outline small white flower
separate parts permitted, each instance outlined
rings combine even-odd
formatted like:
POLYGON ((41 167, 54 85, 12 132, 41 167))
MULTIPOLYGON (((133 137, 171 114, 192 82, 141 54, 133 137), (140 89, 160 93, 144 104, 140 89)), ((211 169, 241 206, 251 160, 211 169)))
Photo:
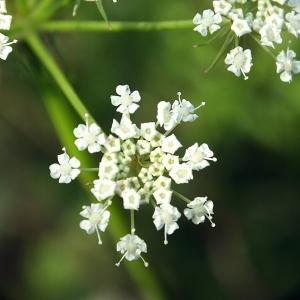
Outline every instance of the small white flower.
POLYGON ((249 78, 245 75, 250 72, 252 65, 252 59, 251 50, 249 49, 244 50, 242 47, 238 46, 230 51, 227 55, 225 59, 225 63, 230 66, 226 69, 233 73, 237 76, 240 77, 241 73, 243 75, 245 80, 249 78))
POLYGON ((93 182, 94 183, 94 187, 91 190, 91 191, 94 195, 98 201, 101 201, 111 197, 114 196, 115 192, 116 184, 114 181, 107 179, 98 179, 93 182))
POLYGON ((117 92, 118 96, 111 96, 111 101, 112 105, 117 106, 119 106, 117 110, 119 112, 123 114, 131 114, 135 112, 138 109, 139 105, 137 104, 141 99, 140 95, 138 91, 135 91, 131 93, 130 89, 128 85, 118 85, 116 89, 116 94, 117 92))
POLYGON ((168 153, 169 154, 164 154, 162 161, 162 163, 167 170, 170 171, 173 167, 175 165, 179 164, 179 157, 175 155, 170 154, 168 153))
POLYGON ((122 143, 121 147, 125 156, 131 156, 135 154, 136 152, 136 145, 130 140, 126 140, 126 141, 122 143))
POLYGON ((110 205, 110 202, 105 206, 99 203, 100 204, 91 204, 91 206, 84 206, 82 207, 83 209, 80 213, 81 216, 87 219, 80 222, 80 228, 86 231, 88 235, 89 234, 93 234, 96 231, 98 238, 98 244, 102 244, 99 231, 100 229, 103 233, 105 231, 109 221, 110 216, 110 212, 106 210, 107 206, 110 205))
POLYGON ((173 128, 176 124, 176 123, 173 117, 172 119, 172 114, 171 110, 172 106, 170 102, 162 101, 158 103, 157 108, 157 118, 158 124, 166 130, 169 130, 173 128))
POLYGON ((5 15, 0 13, 0 30, 9 30, 11 26, 12 16, 10 15, 5 15))
POLYGON ((215 223, 212 222, 213 206, 213 202, 207 200, 207 197, 196 197, 195 199, 188 204, 187 203, 187 207, 184 211, 185 216, 195 224, 197 225, 204 222, 206 217, 210 222, 212 227, 215 227, 215 223))
POLYGON ((282 42, 281 33, 281 29, 276 26, 275 24, 268 22, 260 29, 259 33, 261 36, 261 44, 266 46, 274 48, 274 43, 281 44, 282 42))
POLYGON ((280 79, 284 82, 291 82, 292 80, 292 75, 300 73, 300 61, 295 61, 296 53, 292 50, 288 49, 286 52, 282 51, 281 51, 277 57, 276 63, 277 69, 277 73, 281 73, 280 75, 280 79))
POLYGON ((169 190, 171 186, 171 178, 164 176, 159 176, 155 181, 153 185, 154 188, 157 189, 165 189, 169 190))
POLYGON ((150 161, 153 162, 161 163, 162 162, 163 154, 164 154, 161 148, 157 147, 159 148, 157 148, 150 153, 150 161))
POLYGON ((217 1, 213 1, 213 5, 215 13, 218 13, 222 15, 227 15, 230 11, 232 7, 232 6, 228 1, 224 0, 215 0, 217 1))
POLYGON ((157 204, 161 204, 170 203, 172 195, 172 191, 166 189, 160 188, 162 189, 157 189, 153 194, 153 195, 155 199, 157 204))
POLYGON ((150 142, 141 139, 137 141, 137 150, 140 155, 143 155, 149 153, 151 150, 151 146, 150 142))
POLYGON ((153 176, 159 176, 163 175, 164 171, 164 165, 163 167, 162 163, 154 162, 154 163, 150 165, 149 170, 150 174, 153 176))
POLYGON ((130 188, 130 184, 127 179, 121 179, 123 180, 118 180, 116 183, 116 192, 120 197, 124 191, 130 188))
POLYGON ((139 173, 138 176, 143 183, 146 183, 147 181, 151 181, 153 177, 152 176, 148 169, 146 168, 142 168, 139 173))
POLYGON ((168 235, 172 234, 175 230, 179 228, 178 224, 176 223, 178 219, 179 219, 181 215, 176 207, 173 206, 167 203, 165 203, 161 205, 156 207, 153 215, 154 223, 158 231, 164 227, 164 244, 168 243, 167 239, 167 235, 168 235))
POLYGON ((150 199, 151 194, 143 188, 142 188, 138 190, 138 192, 140 196, 140 204, 148 204, 150 199))
POLYGON ((156 134, 150 142, 150 143, 153 148, 160 147, 162 142, 163 137, 164 137, 161 133, 157 132, 156 134))
POLYGON ((103 162, 112 163, 117 163, 118 161, 118 157, 117 153, 115 153, 105 152, 103 156, 101 161, 103 162))
POLYGON ((16 41, 18 40, 11 41, 13 42, 8 42, 9 40, 9 38, 3 34, 1 32, 0 35, 0 59, 5 60, 6 60, 8 56, 12 51, 13 50, 11 46, 10 45, 18 42, 16 41))
POLYGON ((77 177, 80 173, 79 166, 80 168, 80 161, 76 158, 74 157, 70 158, 68 154, 65 151, 65 149, 63 149, 64 153, 57 156, 58 161, 58 165, 57 163, 50 165, 49 170, 50 168, 50 176, 55 179, 59 179, 59 183, 63 183, 67 184, 69 183, 77 177))
POLYGON ((162 148, 161 148, 163 152, 173 154, 181 147, 182 147, 181 143, 178 140, 174 134, 171 134, 173 135, 164 138, 162 142, 162 148))
POLYGON ((286 20, 289 22, 286 22, 286 25, 288 29, 288 31, 296 37, 300 34, 300 13, 297 13, 297 14, 293 11, 291 12, 286 14, 286 20))
POLYGON ((137 128, 135 124, 133 124, 129 117, 123 113, 120 123, 115 120, 113 120, 112 129, 111 127, 111 132, 116 134, 117 136, 123 140, 129 139, 137 136, 137 128))
POLYGON ((99 170, 98 175, 100 179, 107 179, 114 180, 119 171, 119 169, 115 162, 113 162, 101 161, 99 165, 99 170))
POLYGON ((136 190, 132 189, 127 189, 122 193, 123 203, 124 209, 137 210, 138 210, 140 203, 140 195, 136 190))
POLYGON ((129 261, 137 260, 137 259, 141 258, 146 268, 148 264, 141 255, 143 253, 147 253, 147 246, 145 242, 140 238, 136 235, 132 234, 127 234, 126 236, 122 237, 118 243, 117 244, 117 251, 124 255, 122 257, 120 260, 115 266, 119 266, 123 259, 125 258, 129 261))
POLYGON ((169 174, 174 181, 178 184, 182 184, 187 183, 192 179, 193 179, 192 168, 188 164, 184 163, 182 164, 180 164, 174 165, 169 174))
POLYGON ((90 124, 89 126, 88 122, 85 126, 85 124, 79 124, 74 130, 74 134, 77 139, 75 140, 75 144, 79 151, 84 151, 82 150, 88 149, 89 154, 90 153, 94 153, 99 152, 101 151, 101 147, 105 142, 105 136, 102 132, 99 126, 94 123, 90 124))
POLYGON ((196 143, 190 147, 186 150, 185 154, 182 160, 187 162, 192 168, 194 170, 198 171, 210 165, 208 161, 209 160, 216 161, 216 158, 213 157, 214 153, 210 150, 207 144, 203 144, 199 146, 198 147, 198 143, 196 143))
POLYGON ((237 18, 236 17, 233 21, 231 28, 232 31, 239 37, 240 37, 246 34, 251 32, 252 31, 247 21, 248 20, 237 18))
POLYGON ((205 105, 205 102, 202 102, 199 106, 195 108, 190 101, 189 101, 185 99, 181 99, 181 94, 182 93, 178 92, 178 100, 174 101, 173 105, 172 106, 172 117, 175 121, 177 125, 178 124, 182 122, 191 122, 195 121, 198 117, 195 113, 196 110, 205 105))
POLYGON ((104 145, 108 152, 113 153, 119 152, 121 149, 121 144, 120 139, 113 136, 114 135, 109 135, 106 140, 104 145))
POLYGON ((208 32, 211 34, 220 29, 220 25, 218 25, 222 22, 222 18, 220 14, 216 14, 210 9, 206 9, 208 10, 204 10, 202 15, 198 13, 194 16, 193 22, 196 26, 197 25, 193 30, 198 32, 203 36, 207 36, 208 32))
POLYGON ((153 139, 157 132, 156 130, 156 126, 154 122, 150 122, 148 123, 142 123, 141 126, 141 131, 140 133, 142 137, 148 141, 151 141, 153 139))

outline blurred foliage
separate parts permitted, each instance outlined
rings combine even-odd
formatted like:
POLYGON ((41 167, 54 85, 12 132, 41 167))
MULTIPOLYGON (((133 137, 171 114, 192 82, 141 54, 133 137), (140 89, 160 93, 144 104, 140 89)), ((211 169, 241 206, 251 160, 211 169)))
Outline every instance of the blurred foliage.
MULTIPOLYGON (((135 117, 136 123, 155 119, 157 101, 174 99, 178 91, 196 104, 204 100, 208 103, 201 112, 198 121, 178 128, 177 135, 186 147, 195 141, 208 143, 218 158, 218 163, 200 173, 191 185, 179 188, 192 197, 207 195, 215 202, 215 219, 217 226, 214 230, 206 224, 197 227, 182 218, 179 229, 171 238, 168 247, 164 246, 161 232, 157 233, 151 219, 152 207, 145 207, 140 210, 136 221, 140 236, 147 240, 149 251, 147 259, 150 263, 149 272, 153 273, 167 299, 300 299, 299 187, 300 145, 300 76, 289 85, 282 83, 276 74, 274 61, 250 40, 242 41, 254 48, 254 65, 247 82, 226 71, 222 60, 207 75, 203 72, 217 54, 221 41, 196 49, 191 46, 204 40, 191 30, 149 32, 63 33, 42 33, 41 38, 93 116, 104 129, 109 129, 113 118, 118 116, 111 107, 109 98, 117 85, 127 83, 142 94, 142 104, 135 117)), ((62 147, 57 136, 72 139, 71 129, 80 119, 26 42, 20 41, 8 61, 0 63, 0 137, 1 169, 0 192, 0 219, 1 299, 109 299, 145 299, 147 291, 138 287, 124 266, 117 268, 113 264, 119 259, 109 232, 103 235, 104 245, 99 248, 94 237, 87 235, 78 228, 80 207, 90 199, 79 184, 63 186, 49 178, 48 167, 62 147), (56 113, 59 135, 51 123, 45 90, 61 102, 56 113)), ((151 1, 119 1, 117 5, 108 0, 103 0, 110 20, 145 21, 191 19, 198 10, 208 7, 210 1, 179 0, 151 1)), ((46 20, 70 20, 74 1, 63 0, 16 0, 8 3, 10 11, 15 15, 15 28, 23 29, 21 37, 25 38, 30 31, 46 20)), ((82 3, 76 20, 101 20, 99 13, 93 4, 82 3)), ((300 56, 300 44, 294 43, 293 48, 300 56)), ((120 203, 116 203, 114 209, 118 210, 120 203)))

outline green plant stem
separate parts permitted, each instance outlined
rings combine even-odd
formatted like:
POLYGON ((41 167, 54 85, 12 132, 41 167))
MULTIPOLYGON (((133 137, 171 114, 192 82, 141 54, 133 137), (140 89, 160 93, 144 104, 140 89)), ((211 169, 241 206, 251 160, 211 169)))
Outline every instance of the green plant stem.
POLYGON ((173 189, 173 194, 179 198, 187 203, 189 203, 192 201, 186 197, 178 192, 174 190, 173 189))
POLYGON ((40 24, 37 30, 41 31, 52 32, 71 32, 75 31, 102 32, 108 32, 131 31, 151 31, 168 30, 191 29, 195 26, 194 25, 191 20, 180 20, 176 21, 171 21, 149 22, 122 22, 114 21, 110 22, 110 27, 108 27, 106 22, 94 21, 53 21, 40 24))
POLYGON ((26 37, 26 41, 32 50, 39 59, 50 74, 54 80, 60 88, 68 100, 75 110, 81 117, 81 118, 85 120, 85 115, 88 114, 90 119, 93 120, 91 115, 86 108, 76 93, 64 74, 49 52, 40 39, 37 35, 33 33, 29 33, 26 37))

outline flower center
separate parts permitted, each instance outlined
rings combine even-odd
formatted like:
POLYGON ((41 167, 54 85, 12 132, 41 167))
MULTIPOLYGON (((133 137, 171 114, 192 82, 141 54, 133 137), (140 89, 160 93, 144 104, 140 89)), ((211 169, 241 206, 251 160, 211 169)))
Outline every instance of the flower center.
POLYGON ((198 151, 194 153, 191 157, 191 162, 196 163, 197 163, 203 160, 204 156, 202 152, 200 151, 198 151))
POLYGON ((98 214, 93 214, 89 217, 89 221, 95 225, 99 224, 101 219, 101 216, 98 214))
POLYGON ((84 138, 87 144, 91 144, 95 143, 96 137, 95 139, 95 135, 91 134, 90 132, 86 132, 84 136, 84 138))
POLYGON ((245 58, 244 54, 240 53, 239 52, 236 56, 235 54, 234 61, 234 65, 238 68, 242 68, 242 66, 243 66, 245 62, 245 58))
POLYGON ((170 214, 167 212, 163 212, 161 217, 163 221, 166 225, 168 225, 172 222, 172 218, 170 214))
POLYGON ((132 100, 130 95, 128 94, 126 94, 122 96, 122 105, 126 106, 130 106, 128 105, 132 104, 132 100))
POLYGON ((70 165, 67 163, 63 164, 62 164, 60 168, 61 174, 64 175, 69 175, 72 169, 70 165))

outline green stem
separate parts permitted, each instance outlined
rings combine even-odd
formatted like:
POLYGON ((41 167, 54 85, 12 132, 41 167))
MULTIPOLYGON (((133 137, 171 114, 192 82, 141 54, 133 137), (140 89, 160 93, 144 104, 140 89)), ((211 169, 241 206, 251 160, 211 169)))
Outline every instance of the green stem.
POLYGON ((267 47, 261 44, 260 40, 255 36, 253 35, 255 34, 250 34, 250 35, 259 46, 268 54, 275 60, 276 60, 276 57, 271 50, 267 47))
POLYGON ((90 172, 88 171, 95 172, 93 171, 98 172, 99 170, 99 168, 80 168, 80 170, 86 172, 84 171, 90 172))
POLYGON ((37 30, 49 32, 70 32, 77 31, 102 32, 108 32, 131 31, 148 31, 171 30, 188 29, 192 29, 194 26, 191 20, 180 20, 176 21, 171 21, 149 22, 120 22, 116 21, 110 22, 110 27, 108 27, 106 22, 92 21, 55 21, 47 22, 43 24, 39 24, 39 28, 37 30))
POLYGON ((233 38, 233 36, 230 31, 229 31, 225 40, 221 48, 217 54, 215 58, 210 65, 204 72, 205 73, 207 73, 214 67, 221 57, 226 50, 227 46, 229 45, 233 38))
POLYGON ((60 88, 70 103, 76 111, 81 117, 84 120, 87 113, 92 121, 94 120, 91 115, 86 108, 76 93, 64 74, 47 49, 36 34, 32 33, 29 33, 26 38, 26 40, 30 47, 48 71, 54 80, 60 88))
POLYGON ((174 190, 173 189, 173 194, 177 196, 179 198, 187 203, 189 203, 192 201, 186 197, 178 192, 174 190))

